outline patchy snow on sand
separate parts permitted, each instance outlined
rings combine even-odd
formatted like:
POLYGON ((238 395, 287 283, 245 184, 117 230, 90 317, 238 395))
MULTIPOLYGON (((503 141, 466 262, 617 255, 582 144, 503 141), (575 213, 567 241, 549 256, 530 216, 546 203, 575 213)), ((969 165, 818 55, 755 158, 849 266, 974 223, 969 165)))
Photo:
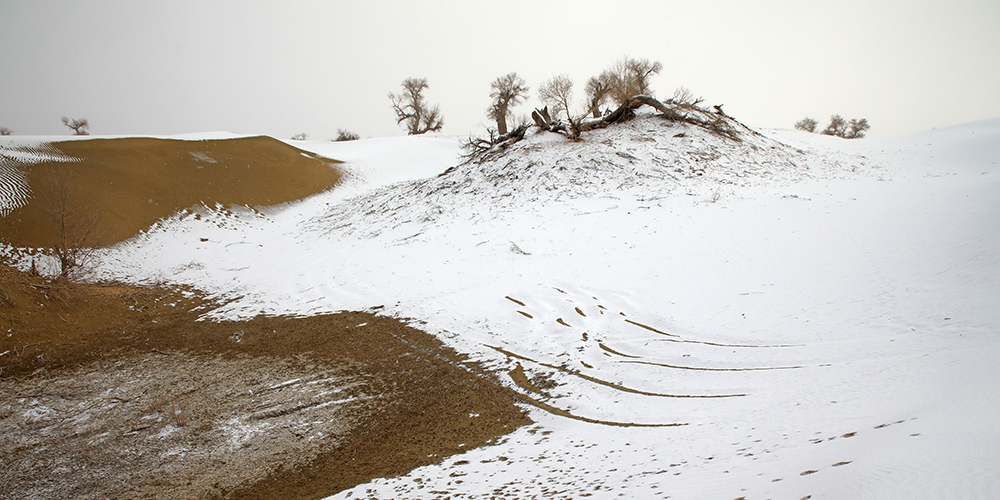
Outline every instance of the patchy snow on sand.
POLYGON ((1000 432, 993 423, 1000 407, 1000 214, 1000 119, 893 139, 852 141, 790 131, 744 132, 741 144, 692 127, 643 116, 622 126, 591 132, 578 144, 552 134, 531 135, 491 161, 458 165, 457 141, 426 137, 391 138, 347 143, 294 143, 328 157, 346 160, 354 175, 349 186, 266 214, 213 211, 198 218, 181 214, 107 253, 96 277, 191 284, 229 302, 215 315, 310 314, 385 306, 384 313, 412 318, 453 347, 495 368, 508 384, 538 403, 530 408, 536 424, 516 431, 494 446, 479 448, 396 478, 379 479, 338 494, 337 498, 531 497, 748 498, 983 498, 1000 496, 1000 432))

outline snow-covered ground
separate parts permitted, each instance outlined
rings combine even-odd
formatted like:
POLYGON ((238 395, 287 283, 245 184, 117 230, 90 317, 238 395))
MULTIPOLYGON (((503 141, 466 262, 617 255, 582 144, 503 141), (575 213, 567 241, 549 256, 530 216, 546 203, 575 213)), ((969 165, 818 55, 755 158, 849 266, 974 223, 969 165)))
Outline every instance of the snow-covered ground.
POLYGON ((1000 118, 893 139, 852 141, 792 131, 745 132, 742 144, 648 116, 589 134, 578 144, 553 134, 531 135, 492 161, 460 165, 458 139, 434 137, 385 138, 342 143, 295 141, 293 145, 346 162, 352 175, 346 187, 268 212, 182 214, 107 252, 97 272, 100 278, 189 284, 229 301, 218 316, 247 317, 261 313, 302 315, 385 306, 381 313, 416 319, 421 327, 499 371, 514 388, 540 402, 530 413, 538 424, 518 430, 495 445, 468 452, 397 478, 379 479, 340 494, 336 498, 538 497, 567 498, 999 498, 1000 488, 1000 240, 1000 118))

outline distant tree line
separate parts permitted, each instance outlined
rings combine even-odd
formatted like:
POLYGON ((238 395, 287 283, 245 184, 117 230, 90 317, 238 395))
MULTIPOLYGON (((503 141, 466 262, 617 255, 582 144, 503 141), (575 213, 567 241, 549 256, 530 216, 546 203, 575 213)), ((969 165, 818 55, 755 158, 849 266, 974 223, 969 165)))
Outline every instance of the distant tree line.
MULTIPOLYGON (((337 136, 331 140, 335 142, 344 141, 351 141, 360 139, 359 135, 351 131, 343 129, 337 129, 337 136)), ((308 140, 308 134, 304 133, 300 133, 292 136, 290 140, 303 141, 308 140)))
MULTIPOLYGON (((574 82, 566 75, 555 76, 543 83, 538 90, 538 97, 551 111, 548 116, 553 119, 563 115, 572 123, 590 114, 596 119, 602 116, 600 107, 610 102, 620 105, 637 95, 651 95, 650 78, 662 70, 662 63, 626 57, 586 83, 585 89, 587 104, 583 114, 575 115, 571 107, 574 82)), ((413 135, 440 130, 444 124, 438 105, 429 106, 423 93, 429 86, 426 78, 408 78, 401 84, 404 92, 388 95, 397 118, 397 123, 406 127, 408 134, 413 135)), ((491 104, 486 111, 487 118, 496 123, 495 134, 504 135, 509 132, 508 122, 513 118, 512 108, 520 104, 529 96, 530 87, 515 71, 496 78, 491 84, 491 104)), ((520 119, 518 126, 530 123, 527 119, 520 119)))
MULTIPOLYGON (((821 134, 835 136, 848 139, 854 139, 863 138, 865 134, 870 128, 867 119, 852 119, 848 121, 839 115, 833 115, 827 127, 820 132, 821 134)), ((796 129, 805 131, 815 133, 818 123, 815 119, 807 117, 795 124, 796 129)))

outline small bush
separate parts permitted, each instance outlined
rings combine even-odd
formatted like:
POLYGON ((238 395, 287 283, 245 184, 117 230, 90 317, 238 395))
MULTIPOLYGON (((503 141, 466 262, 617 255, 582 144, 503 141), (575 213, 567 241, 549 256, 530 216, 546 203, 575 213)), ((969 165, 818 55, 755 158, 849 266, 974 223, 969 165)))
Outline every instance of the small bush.
POLYGON ((360 139, 360 136, 358 134, 348 130, 338 129, 337 133, 338 133, 337 137, 333 140, 338 142, 345 141, 351 141, 360 139))
POLYGON ((807 117, 800 121, 795 124, 795 129, 801 130, 812 133, 815 133, 818 122, 814 119, 807 117))

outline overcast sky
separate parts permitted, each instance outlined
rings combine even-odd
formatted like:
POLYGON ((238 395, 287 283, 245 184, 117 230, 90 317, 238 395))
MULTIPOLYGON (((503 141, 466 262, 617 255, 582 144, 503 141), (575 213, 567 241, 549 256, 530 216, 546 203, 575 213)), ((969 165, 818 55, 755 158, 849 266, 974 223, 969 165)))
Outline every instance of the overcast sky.
POLYGON ((20 135, 68 135, 59 117, 88 118, 93 134, 176 134, 212 131, 267 134, 285 138, 304 132, 312 139, 331 139, 341 127, 368 137, 403 135, 386 97, 407 77, 428 77, 427 100, 440 105, 447 134, 483 134, 492 79, 515 70, 531 85, 532 100, 513 111, 526 114, 538 103, 535 91, 544 80, 561 73, 575 80, 575 104, 582 107, 583 83, 624 56, 661 61, 665 67, 652 85, 662 100, 684 85, 708 104, 724 104, 727 113, 753 128, 788 128, 807 115, 825 124, 833 113, 870 120, 869 137, 892 136, 1000 116, 1000 0, 903 1, 857 0, 516 1, 247 1, 176 0, 74 1, 0 0, 0 124, 20 135))

